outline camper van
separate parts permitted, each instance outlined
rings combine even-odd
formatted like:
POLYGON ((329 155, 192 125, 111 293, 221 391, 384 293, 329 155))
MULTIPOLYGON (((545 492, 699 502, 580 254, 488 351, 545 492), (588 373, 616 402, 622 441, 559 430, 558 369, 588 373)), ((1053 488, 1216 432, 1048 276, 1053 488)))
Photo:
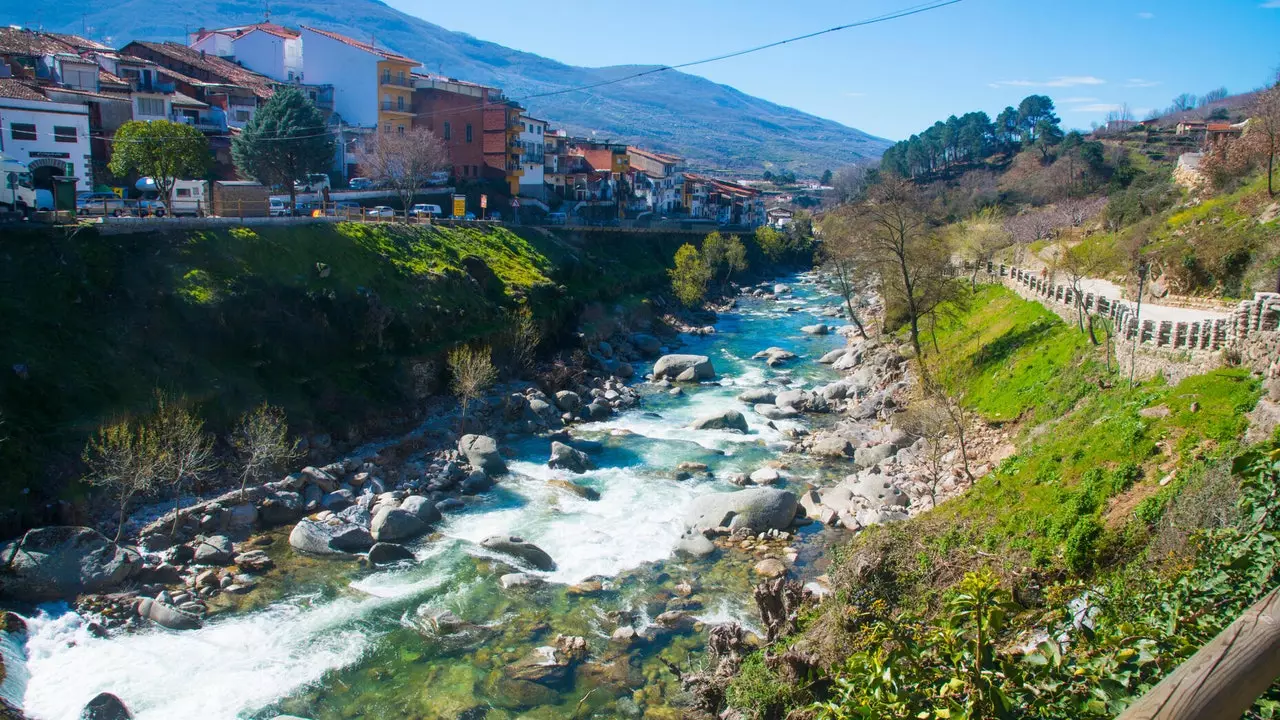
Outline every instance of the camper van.
POLYGON ((211 212, 210 204, 209 185, 204 180, 175 180, 168 205, 169 213, 175 216, 204 216, 211 212))
POLYGON ((0 210, 21 213, 24 217, 37 208, 37 199, 36 192, 32 184, 32 177, 27 166, 22 162, 0 155, 0 210))

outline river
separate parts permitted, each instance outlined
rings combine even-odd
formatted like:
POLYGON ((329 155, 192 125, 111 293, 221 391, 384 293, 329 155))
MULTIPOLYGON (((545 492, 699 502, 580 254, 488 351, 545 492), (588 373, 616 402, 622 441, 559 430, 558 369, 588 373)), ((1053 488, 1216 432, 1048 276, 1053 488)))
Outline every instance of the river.
MULTIPOLYGON (((755 555, 722 551, 703 561, 674 555, 686 506, 699 494, 738 490, 724 479, 734 472, 749 473, 780 454, 789 428, 801 428, 806 419, 768 422, 734 397, 745 388, 790 382, 790 387, 809 387, 836 379, 837 374, 815 360, 844 342, 842 335, 805 336, 801 326, 828 321, 819 311, 838 302, 804 276, 789 279, 795 294, 777 301, 743 297, 733 311, 722 313, 714 335, 688 338, 682 352, 706 354, 716 366, 718 383, 687 388, 681 397, 641 382, 642 404, 607 421, 575 426, 573 435, 602 442, 596 469, 577 476, 545 467, 549 444, 545 438, 499 439, 514 451, 509 474, 479 503, 447 518, 437 535, 415 544, 416 564, 378 571, 347 563, 300 558, 280 535, 269 551, 280 568, 236 609, 214 615, 202 629, 180 632, 154 629, 102 638, 92 636, 84 619, 62 606, 47 606, 29 620, 24 708, 35 720, 71 720, 95 694, 108 690, 123 699, 139 720, 265 720, 284 713, 320 720, 344 718, 452 718, 680 717, 671 704, 679 684, 656 656, 686 664, 700 654, 705 632, 678 633, 650 643, 620 646, 609 637, 621 624, 643 629, 663 610, 683 609, 705 624, 735 619, 752 629, 757 621, 750 597, 755 555), (559 684, 510 683, 503 670, 562 634, 587 638, 591 657, 559 684), (519 535, 545 549, 558 564, 541 587, 502 589, 497 582, 512 560, 484 552, 474 543, 495 533, 519 535), (687 429, 693 418, 727 407, 744 411, 750 434, 687 429), (775 369, 749 357, 770 345, 792 350, 802 357, 775 369), (583 499, 546 483, 553 477, 569 477, 600 492, 599 501, 583 499), (677 479, 676 465, 684 460, 708 463, 716 478, 677 479), (460 632, 441 632, 434 618, 447 611, 464 623, 460 632)), ((784 485, 794 490, 823 470, 792 456, 784 485)), ((831 532, 810 526, 800 531, 800 545, 831 532)))

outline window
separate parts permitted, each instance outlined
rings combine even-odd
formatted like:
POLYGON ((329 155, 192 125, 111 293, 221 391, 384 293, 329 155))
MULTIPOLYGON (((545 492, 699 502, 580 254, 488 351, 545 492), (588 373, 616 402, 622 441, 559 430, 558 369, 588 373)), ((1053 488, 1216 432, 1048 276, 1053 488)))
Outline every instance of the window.
POLYGON ((479 170, 478 166, 473 165, 472 168, 472 175, 478 177, 479 175, 479 170))
POLYGON ((397 96, 397 109, 403 111, 405 103, 404 102, 404 96, 397 96))
POLYGON ((473 133, 472 124, 468 123, 465 130, 466 142, 470 144, 473 140, 473 133))
POLYGON ((384 128, 384 132, 389 133, 391 132, 391 126, 388 122, 388 124, 386 124, 384 128))
POLYGON ((10 125, 11 133, 11 139, 15 141, 21 140, 34 141, 38 139, 36 125, 31 123, 13 123, 10 125))
POLYGON ((137 100, 138 115, 155 116, 164 116, 164 100, 159 98, 153 98, 139 97, 137 100))
POLYGON ((382 80, 383 84, 390 84, 391 74, 390 69, 385 69, 382 76, 382 80))
POLYGON ((238 110, 234 111, 234 121, 241 122, 248 122, 250 119, 250 112, 246 110, 238 110))
POLYGON ((443 123, 443 137, 446 141, 451 139, 451 124, 448 120, 443 123))
POLYGON ((74 143, 78 142, 78 133, 76 127, 66 126, 54 126, 54 136, 55 142, 64 143, 74 143))
POLYGON ((175 191, 176 197, 183 198, 191 198, 191 190, 187 188, 177 188, 175 191))
POLYGON ((404 134, 406 128, 402 125, 398 125, 397 130, 398 134, 404 134))

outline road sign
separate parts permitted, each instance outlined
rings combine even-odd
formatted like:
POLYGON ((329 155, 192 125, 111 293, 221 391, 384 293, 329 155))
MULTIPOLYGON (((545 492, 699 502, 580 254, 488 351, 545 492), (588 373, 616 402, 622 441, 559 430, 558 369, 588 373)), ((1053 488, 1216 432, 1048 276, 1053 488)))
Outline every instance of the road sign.
POLYGON ((480 194, 480 205, 481 209, 487 209, 487 194, 480 194))
POLYGON ((462 218, 466 215, 465 199, 466 201, 465 195, 459 194, 455 194, 453 197, 453 216, 456 218, 462 218))
POLYGON ((520 203, 518 199, 519 198, 512 198, 511 205, 513 208, 517 209, 520 207, 520 203))

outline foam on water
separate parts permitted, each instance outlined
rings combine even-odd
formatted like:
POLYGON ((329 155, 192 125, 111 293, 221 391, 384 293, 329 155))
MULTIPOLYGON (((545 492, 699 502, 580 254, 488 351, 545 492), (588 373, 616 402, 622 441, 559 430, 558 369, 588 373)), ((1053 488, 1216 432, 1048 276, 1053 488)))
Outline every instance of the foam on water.
POLYGON ((26 712, 37 720, 75 720, 84 704, 99 692, 111 692, 122 698, 138 720, 172 720, 176 718, 230 720, 320 679, 327 670, 355 663, 381 633, 372 627, 353 627, 351 622, 390 602, 380 597, 343 597, 329 601, 303 595, 248 614, 212 621, 201 629, 183 632, 154 629, 105 639, 91 636, 83 618, 62 608, 50 608, 29 619, 30 636, 27 646, 31 678, 25 697, 26 712))

